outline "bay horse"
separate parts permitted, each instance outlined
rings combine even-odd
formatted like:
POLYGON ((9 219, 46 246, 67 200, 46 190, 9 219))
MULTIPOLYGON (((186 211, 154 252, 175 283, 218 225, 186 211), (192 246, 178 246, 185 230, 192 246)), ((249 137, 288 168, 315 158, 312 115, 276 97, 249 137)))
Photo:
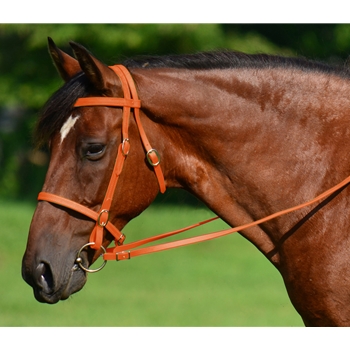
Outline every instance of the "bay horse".
POLYGON ((239 229, 239 233, 255 245, 278 270, 282 276, 290 299, 306 326, 350 326, 350 222, 348 216, 350 201, 348 182, 342 183, 350 174, 350 74, 346 67, 335 67, 301 58, 291 58, 259 54, 251 55, 235 52, 214 52, 129 59, 119 65, 108 67, 78 43, 70 42, 75 58, 64 52, 49 38, 49 52, 58 71, 65 83, 47 102, 38 121, 36 134, 39 145, 47 142, 50 150, 50 162, 44 185, 31 224, 22 266, 23 279, 33 287, 35 297, 39 302, 54 303, 66 299, 84 286, 89 266, 102 254, 119 259, 130 258, 130 251, 110 250, 109 245, 114 239, 118 250, 125 237, 119 232, 129 221, 143 212, 160 192, 168 188, 183 188, 195 196, 233 228, 308 201, 340 183, 337 188, 317 202, 251 227, 239 229))

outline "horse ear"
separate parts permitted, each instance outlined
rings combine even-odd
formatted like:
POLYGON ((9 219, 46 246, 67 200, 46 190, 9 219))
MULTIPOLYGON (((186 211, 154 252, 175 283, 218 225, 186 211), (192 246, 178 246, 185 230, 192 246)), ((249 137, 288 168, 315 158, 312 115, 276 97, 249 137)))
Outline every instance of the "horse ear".
POLYGON ((54 63, 60 75, 64 81, 68 81, 76 74, 81 71, 81 68, 78 61, 61 50, 56 46, 53 40, 49 36, 48 40, 48 44, 49 52, 54 63))
POLYGON ((113 92, 116 87, 117 82, 115 73, 106 65, 93 56, 88 50, 81 45, 74 42, 69 42, 78 60, 83 71, 89 80, 98 91, 104 93, 104 94, 113 96, 115 92, 113 92))

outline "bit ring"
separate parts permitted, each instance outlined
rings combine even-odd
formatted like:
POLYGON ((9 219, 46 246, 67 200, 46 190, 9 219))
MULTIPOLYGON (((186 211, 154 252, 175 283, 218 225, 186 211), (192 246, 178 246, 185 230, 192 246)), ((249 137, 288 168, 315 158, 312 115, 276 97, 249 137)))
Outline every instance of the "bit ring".
MULTIPOLYGON (((107 262, 107 260, 105 260, 101 266, 99 268, 95 269, 89 269, 83 266, 83 260, 80 256, 81 252, 87 247, 96 243, 94 242, 89 242, 81 247, 77 254, 77 256, 75 262, 75 263, 79 265, 80 268, 86 272, 90 273, 94 273, 99 271, 103 269, 105 266, 107 262)), ((106 253, 106 250, 102 245, 101 248, 103 250, 103 254, 106 253)))

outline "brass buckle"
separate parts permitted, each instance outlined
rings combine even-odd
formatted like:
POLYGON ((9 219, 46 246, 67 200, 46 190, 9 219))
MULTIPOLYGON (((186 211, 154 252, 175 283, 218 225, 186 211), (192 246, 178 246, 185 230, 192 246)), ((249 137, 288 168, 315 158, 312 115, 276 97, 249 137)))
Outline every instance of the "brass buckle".
POLYGON ((109 211, 107 209, 103 209, 99 214, 97 219, 97 223, 100 227, 104 227, 108 224, 109 220, 109 211), (107 220, 105 222, 101 222, 101 217, 103 213, 107 213, 107 220))
POLYGON ((146 154, 147 159, 150 165, 154 167, 160 164, 160 156, 157 150, 155 149, 150 149, 146 154), (152 154, 153 152, 156 156, 158 160, 157 162, 153 162, 151 158, 150 157, 151 152, 152 154))
POLYGON ((125 158, 129 153, 130 149, 130 142, 129 138, 125 138, 124 140, 123 138, 122 145, 122 153, 125 158), (128 149, 125 153, 125 146, 127 142, 129 147, 128 149))
POLYGON ((120 238, 117 240, 116 239, 116 244, 119 246, 123 245, 124 242, 126 238, 125 234, 122 234, 120 238))
POLYGON ((130 255, 130 251, 121 251, 123 252, 116 253, 116 261, 126 260, 129 259, 129 261, 131 257, 130 255), (119 256, 120 253, 120 258, 119 256))

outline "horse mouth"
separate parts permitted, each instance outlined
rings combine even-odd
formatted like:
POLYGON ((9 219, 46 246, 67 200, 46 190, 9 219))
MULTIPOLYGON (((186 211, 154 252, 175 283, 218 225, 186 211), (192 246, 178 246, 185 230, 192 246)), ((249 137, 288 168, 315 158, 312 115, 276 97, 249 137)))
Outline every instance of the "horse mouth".
POLYGON ((64 287, 52 293, 47 293, 44 289, 35 287, 33 287, 34 295, 37 301, 42 302, 40 303, 54 304, 67 299, 73 294, 81 290, 85 284, 86 278, 86 276, 81 284, 80 282, 79 285, 75 284, 68 284, 64 287))
POLYGON ((73 266, 70 270, 70 272, 65 280, 60 281, 58 277, 56 279, 49 264, 45 262, 40 262, 36 268, 33 274, 29 274, 22 270, 23 278, 33 289, 34 296, 36 300, 42 303, 54 304, 62 300, 66 300, 73 294, 82 289, 86 282, 86 275, 84 271, 73 266))

